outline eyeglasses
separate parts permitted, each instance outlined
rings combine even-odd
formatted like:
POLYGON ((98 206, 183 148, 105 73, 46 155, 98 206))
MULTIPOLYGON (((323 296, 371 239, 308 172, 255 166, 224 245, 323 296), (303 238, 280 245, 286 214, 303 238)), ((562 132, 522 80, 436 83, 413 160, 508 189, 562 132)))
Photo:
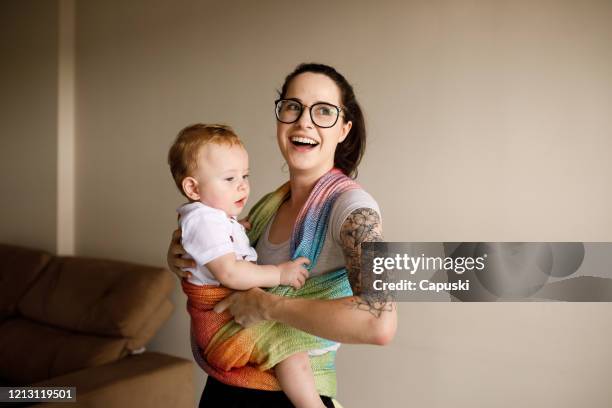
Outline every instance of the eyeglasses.
POLYGON ((315 125, 321 128, 329 128, 335 125, 342 110, 340 107, 327 103, 316 103, 309 107, 294 99, 280 99, 275 102, 275 111, 277 120, 283 123, 288 124, 294 123, 299 120, 305 108, 309 108, 310 118, 315 125))

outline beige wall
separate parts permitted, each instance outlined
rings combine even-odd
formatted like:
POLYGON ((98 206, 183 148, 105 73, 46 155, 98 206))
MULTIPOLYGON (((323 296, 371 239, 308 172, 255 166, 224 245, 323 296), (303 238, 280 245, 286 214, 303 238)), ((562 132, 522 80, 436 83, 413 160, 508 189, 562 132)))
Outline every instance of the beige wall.
MULTIPOLYGON (((284 77, 299 61, 312 60, 333 64, 351 80, 366 112, 369 129, 369 146, 359 179, 382 205, 386 239, 401 241, 612 241, 611 189, 612 154, 612 6, 609 2, 539 1, 500 2, 478 1, 344 2, 161 1, 76 2, 76 75, 76 253, 82 255, 100 256, 163 265, 169 235, 175 224, 174 208, 181 203, 164 161, 167 149, 178 129, 192 122, 221 121, 232 124, 245 140, 251 154, 253 199, 284 181, 282 162, 275 145, 272 100, 284 77)), ((607 407, 612 400, 609 338, 612 334, 612 313, 606 304, 452 304, 400 304, 400 326, 394 343, 389 347, 343 346, 338 357, 339 393, 344 406, 499 407, 607 407)), ((174 295, 177 311, 150 347, 190 358, 184 296, 177 290, 174 295)), ((10 190, 15 183, 5 170, 2 184, 13 200, 30 189, 10 190)), ((22 163, 8 155, 11 173, 22 163)), ((29 215, 11 202, 11 214, 29 215)), ((31 112, 24 101, 17 114, 31 112)), ((204 377, 195 369, 200 385, 204 377)))
POLYGON ((24 1, 10 0, 3 1, 0 8, 0 116, 2 125, 0 135, 0 209, 0 242, 4 242, 40 248, 55 252, 56 246, 57 128, 57 71, 58 59, 57 44, 58 22, 57 7, 55 1, 24 1))

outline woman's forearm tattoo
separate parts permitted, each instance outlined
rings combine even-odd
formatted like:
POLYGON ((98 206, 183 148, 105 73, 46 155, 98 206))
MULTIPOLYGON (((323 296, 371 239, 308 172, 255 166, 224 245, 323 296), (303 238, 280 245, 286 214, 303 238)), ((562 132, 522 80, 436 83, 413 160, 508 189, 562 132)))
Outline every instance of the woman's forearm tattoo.
POLYGON ((362 285, 361 264, 361 242, 377 242, 383 240, 381 224, 379 215, 375 210, 367 208, 362 208, 354 211, 348 216, 342 226, 340 234, 340 238, 345 258, 349 281, 351 285, 355 298, 351 299, 350 306, 362 310, 367 311, 378 317, 385 311, 392 311, 393 305, 390 296, 386 293, 372 293, 372 291, 363 291, 362 285))

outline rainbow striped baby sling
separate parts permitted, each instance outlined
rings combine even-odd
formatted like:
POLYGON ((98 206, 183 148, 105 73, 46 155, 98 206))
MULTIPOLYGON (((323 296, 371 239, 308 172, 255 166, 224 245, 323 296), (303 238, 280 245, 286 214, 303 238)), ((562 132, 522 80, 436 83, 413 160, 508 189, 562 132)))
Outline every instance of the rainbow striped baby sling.
MULTIPOLYGON (((334 346, 334 342, 308 334, 292 327, 273 321, 264 321, 252 327, 244 328, 236 323, 228 312, 217 314, 212 309, 215 304, 234 291, 221 286, 197 286, 182 280, 183 289, 188 297, 187 308, 191 316, 191 336, 194 358, 207 374, 226 384, 241 387, 265 390, 281 390, 272 368, 278 363, 294 353, 334 346)), ((333 169, 319 179, 296 220, 290 243, 292 259, 303 256, 311 260, 309 271, 315 265, 324 243, 333 204, 340 194, 351 189, 360 188, 358 184, 337 169, 333 169)), ((278 286, 268 290, 276 295, 317 299, 329 299, 345 297, 353 295, 344 269, 309 278, 299 291, 287 286, 278 286)), ((288 182, 275 191, 264 196, 248 214, 252 227, 248 234, 252 245, 257 241, 280 206, 289 197, 290 191, 288 182)), ((335 350, 321 355, 309 356, 318 393, 332 397, 336 396, 335 350)))

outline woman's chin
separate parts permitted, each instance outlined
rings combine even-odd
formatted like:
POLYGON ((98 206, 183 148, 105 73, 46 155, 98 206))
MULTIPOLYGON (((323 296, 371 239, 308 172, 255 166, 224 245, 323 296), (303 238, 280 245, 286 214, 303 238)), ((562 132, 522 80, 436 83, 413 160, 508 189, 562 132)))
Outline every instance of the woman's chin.
POLYGON ((292 161, 287 163, 289 170, 293 175, 308 174, 314 174, 319 175, 323 174, 328 171, 331 167, 323 164, 319 162, 309 161, 292 161))
POLYGON ((289 149, 284 156, 288 165, 290 172, 295 174, 308 173, 308 174, 325 172, 331 168, 329 162, 333 168, 333 156, 328 160, 323 160, 323 152, 319 150, 301 151, 297 151, 297 149, 289 149))
POLYGON ((301 153, 292 152, 293 154, 289 153, 287 162, 290 168, 301 169, 307 169, 315 166, 317 161, 313 155, 301 153))

